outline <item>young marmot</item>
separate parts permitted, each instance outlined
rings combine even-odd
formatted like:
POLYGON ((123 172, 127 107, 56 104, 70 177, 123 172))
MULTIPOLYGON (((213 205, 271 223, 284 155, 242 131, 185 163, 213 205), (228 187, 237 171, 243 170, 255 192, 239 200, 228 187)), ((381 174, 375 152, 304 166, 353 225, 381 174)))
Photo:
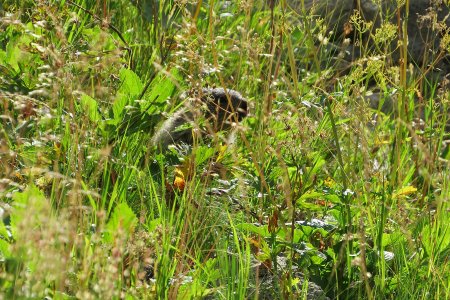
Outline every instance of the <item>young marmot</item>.
POLYGON ((232 123, 237 123, 247 116, 248 110, 248 105, 247 101, 239 92, 229 89, 225 90, 222 88, 204 88, 193 100, 188 102, 161 125, 152 139, 152 144, 159 147, 164 151, 169 145, 182 143, 192 145, 193 141, 193 129, 198 127, 198 120, 204 120, 204 129, 199 131, 203 137, 220 131, 229 129, 232 123))

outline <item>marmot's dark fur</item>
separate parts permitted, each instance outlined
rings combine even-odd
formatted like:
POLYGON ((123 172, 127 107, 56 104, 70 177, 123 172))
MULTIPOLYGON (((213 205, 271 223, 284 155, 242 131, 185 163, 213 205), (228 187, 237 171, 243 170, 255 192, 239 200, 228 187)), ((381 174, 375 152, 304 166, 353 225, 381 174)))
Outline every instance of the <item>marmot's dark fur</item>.
POLYGON ((192 144, 193 140, 193 134, 192 130, 195 126, 196 120, 205 119, 205 129, 201 134, 208 135, 223 130, 229 129, 233 122, 238 122, 247 116, 248 110, 248 105, 247 101, 239 92, 229 89, 225 90, 222 88, 204 88, 201 92, 193 101, 188 102, 161 125, 152 139, 152 144, 160 147, 165 150, 169 145, 183 143, 188 144, 192 144))

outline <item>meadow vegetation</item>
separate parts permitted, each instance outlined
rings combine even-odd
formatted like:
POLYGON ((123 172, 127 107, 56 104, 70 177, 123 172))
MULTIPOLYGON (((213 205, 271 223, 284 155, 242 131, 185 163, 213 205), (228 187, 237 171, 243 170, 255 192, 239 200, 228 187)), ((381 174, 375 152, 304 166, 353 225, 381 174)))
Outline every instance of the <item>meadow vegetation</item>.
POLYGON ((408 11, 411 1, 396 1, 391 15, 381 15, 378 29, 355 10, 345 24, 345 37, 336 37, 328 19, 311 12, 305 1, 243 1, 4 0, 0 9, 0 299, 328 299, 450 299, 450 137, 448 76, 429 76, 448 55, 450 48, 450 30, 429 12, 429 24, 442 33, 436 50, 426 52, 428 64, 419 64, 408 56, 408 11), (163 121, 183 105, 183 95, 205 87, 223 87, 239 91, 249 102, 249 115, 230 131, 221 131, 209 139, 196 141, 192 147, 178 147, 161 153, 150 141, 163 121), (350 44, 358 55, 346 52, 350 44))

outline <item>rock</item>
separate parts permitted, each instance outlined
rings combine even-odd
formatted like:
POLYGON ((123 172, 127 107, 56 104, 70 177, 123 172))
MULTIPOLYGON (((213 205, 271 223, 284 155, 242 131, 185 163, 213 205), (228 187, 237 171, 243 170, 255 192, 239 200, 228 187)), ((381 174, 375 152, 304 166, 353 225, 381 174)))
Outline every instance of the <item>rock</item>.
MULTIPOLYGON (((351 16, 355 10, 359 12, 363 19, 368 22, 373 22, 373 26, 371 31, 363 34, 362 44, 368 43, 368 49, 374 49, 373 41, 370 38, 370 33, 374 33, 381 27, 384 22, 388 21, 395 25, 397 24, 398 20, 396 1, 382 0, 380 5, 378 1, 366 0, 362 0, 358 1, 350 0, 305 0, 305 7, 310 15, 316 15, 324 19, 327 26, 327 30, 333 32, 332 41, 336 42, 345 38, 351 38, 355 42, 354 32, 349 32, 348 24, 351 16)), ((409 12, 409 16, 407 24, 409 61, 414 63, 419 67, 425 68, 434 61, 439 51, 440 42, 443 35, 443 25, 450 27, 450 11, 449 7, 439 1, 419 0, 410 1, 409 12)), ((442 76, 450 73, 450 57, 448 53, 435 65, 433 70, 442 76)), ((293 0, 289 0, 290 6, 301 13, 301 5, 299 1, 293 0)), ((353 54, 352 60, 359 58, 359 51, 354 51, 350 47, 349 52, 353 54)), ((395 40, 390 47, 396 50, 399 40, 395 40)), ((399 52, 395 51, 393 57, 394 61, 398 61, 399 57, 399 52)), ((400 12, 402 17, 405 18, 405 8, 403 7, 400 12)))

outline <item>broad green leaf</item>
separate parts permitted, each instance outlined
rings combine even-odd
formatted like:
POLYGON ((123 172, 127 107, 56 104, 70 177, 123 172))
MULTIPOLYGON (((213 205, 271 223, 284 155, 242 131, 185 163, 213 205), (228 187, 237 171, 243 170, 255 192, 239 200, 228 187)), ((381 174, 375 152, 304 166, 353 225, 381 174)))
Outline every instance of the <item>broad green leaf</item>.
MULTIPOLYGON (((109 36, 111 35, 106 35, 104 34, 104 30, 98 26, 97 26, 89 28, 85 27, 80 27, 82 28, 81 33, 85 39, 89 41, 91 45, 96 45, 101 44, 102 46, 103 51, 112 50, 116 49, 117 46, 115 45, 113 39, 109 36)), ((80 29, 76 29, 77 32, 73 32, 72 34, 77 35, 80 33, 80 29)), ((83 20, 79 20, 83 22, 85 21, 83 20)), ((74 27, 77 28, 79 27, 74 27)))
POLYGON ((145 98, 151 101, 142 105, 141 109, 150 113, 156 112, 150 109, 153 107, 156 108, 158 107, 154 105, 155 102, 160 103, 165 103, 166 100, 173 95, 176 89, 176 84, 174 81, 181 82, 181 77, 178 70, 174 67, 170 72, 170 76, 164 73, 160 73, 152 82, 149 88, 149 92, 145 98))
MULTIPOLYGON (((295 226, 298 228, 295 228, 293 234, 292 238, 295 243, 297 243, 301 241, 306 241, 309 239, 307 238, 314 230, 314 228, 307 226, 295 226)), ((283 240, 291 240, 291 237, 292 233, 291 228, 285 227, 287 228, 281 228, 281 230, 277 233, 277 237, 281 238, 283 240)))
POLYGON ((123 94, 127 95, 131 97, 136 97, 142 92, 143 86, 143 85, 138 75, 136 74, 131 70, 124 68, 122 68, 119 72, 119 76, 121 81, 121 85, 118 91, 119 94, 123 94))
POLYGON ((268 227, 267 225, 263 226, 259 226, 254 224, 248 223, 243 223, 236 225, 236 228, 247 231, 255 233, 263 237, 270 237, 271 235, 271 234, 268 229, 268 227))
POLYGON ((97 123, 102 120, 101 119, 100 112, 99 114, 97 101, 91 97, 85 94, 83 94, 80 100, 81 106, 84 112, 88 115, 90 120, 95 123, 97 123))
POLYGON ((199 165, 200 165, 212 157, 216 152, 216 151, 214 148, 205 146, 201 146, 196 148, 195 155, 196 155, 195 160, 198 166, 199 165))
POLYGON ((122 118, 122 116, 124 113, 124 108, 128 105, 129 101, 129 97, 127 95, 119 94, 118 94, 114 102, 112 110, 113 110, 114 120, 110 120, 108 124, 114 125, 118 124, 122 118))
POLYGON ((341 198, 338 195, 334 194, 328 194, 324 196, 324 198, 332 203, 337 204, 342 204, 341 198))
POLYGON ((17 40, 15 39, 11 39, 13 40, 10 40, 6 47, 6 57, 5 62, 13 68, 16 72, 20 71, 19 65, 20 51, 19 47, 17 45, 17 40))
POLYGON ((21 50, 21 48, 27 48, 30 44, 32 40, 29 35, 24 34, 19 37, 11 39, 6 46, 6 52, 5 63, 12 67, 16 72, 22 72, 21 68, 29 68, 31 61, 35 62, 37 60, 37 56, 32 54, 31 52, 21 50))
POLYGON ((300 201, 308 199, 313 199, 317 198, 324 197, 324 194, 321 192, 316 191, 312 190, 310 190, 305 193, 299 198, 300 201))
MULTIPOLYGON (((27 218, 29 218, 30 205, 32 206, 34 211, 39 212, 43 210, 48 203, 46 203, 47 200, 42 192, 35 186, 29 186, 25 191, 21 192, 17 192, 13 194, 13 198, 14 202, 13 207, 14 207, 13 211, 11 215, 11 230, 14 238, 17 238, 17 226, 27 218)), ((36 222, 43 219, 36 218, 36 222)))
POLYGON ((6 241, 2 239, 0 239, 0 260, 4 260, 3 259, 10 256, 11 255, 10 244, 6 241))
POLYGON ((156 218, 156 219, 151 220, 148 225, 147 227, 147 231, 152 232, 155 230, 156 230, 157 226, 161 224, 161 222, 162 222, 160 218, 156 218))
POLYGON ((427 225, 423 228, 422 233, 422 243, 425 250, 428 256, 437 256, 445 250, 450 246, 450 229, 448 225, 448 220, 446 220, 445 224, 442 222, 427 225))
POLYGON ((390 234, 388 233, 384 233, 382 237, 382 243, 383 247, 385 247, 393 245, 397 243, 401 243, 405 241, 405 235, 398 231, 390 234))
POLYGON ((106 226, 106 231, 104 237, 105 241, 111 243, 113 240, 114 236, 119 230, 123 230, 127 236, 133 232, 136 225, 137 225, 138 221, 137 217, 128 205, 124 201, 116 206, 112 215, 106 226))
POLYGON ((142 91, 143 87, 142 83, 139 77, 132 71, 124 68, 120 70, 119 74, 121 82, 121 85, 117 93, 116 98, 113 105, 114 124, 117 124, 122 118, 126 106, 131 104, 139 95, 142 91))

